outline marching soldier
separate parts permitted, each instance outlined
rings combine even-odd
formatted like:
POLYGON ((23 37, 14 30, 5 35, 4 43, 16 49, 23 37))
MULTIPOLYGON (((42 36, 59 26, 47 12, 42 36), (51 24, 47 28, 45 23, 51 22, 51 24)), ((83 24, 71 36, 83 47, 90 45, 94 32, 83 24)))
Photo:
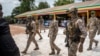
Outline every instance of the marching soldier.
POLYGON ((26 47, 24 51, 21 53, 25 53, 25 55, 32 41, 35 45, 37 47, 33 50, 39 50, 38 44, 37 43, 35 39, 36 33, 36 25, 35 21, 32 21, 32 19, 29 15, 27 26, 26 33, 30 34, 29 35, 29 38, 28 38, 26 47))
POLYGON ((36 32, 40 37, 39 41, 40 40, 43 39, 39 31, 39 23, 38 18, 34 18, 37 20, 35 20, 36 24, 36 32))
POLYGON ((68 23, 68 27, 69 39, 68 37, 69 41, 68 39, 69 43, 68 52, 68 56, 78 56, 76 54, 78 49, 80 53, 81 52, 83 51, 83 45, 85 38, 87 35, 87 34, 84 23, 83 24, 82 18, 81 20, 78 16, 77 8, 73 8, 66 13, 69 13, 71 17, 71 20, 69 24, 68 23), (78 44, 80 43, 80 45, 78 44), (79 48, 78 46, 79 45, 79 48))
POLYGON ((55 54, 55 50, 57 50, 57 54, 61 53, 60 52, 60 48, 56 46, 54 42, 56 38, 58 31, 58 22, 54 19, 51 23, 49 30, 49 32, 48 36, 50 39, 51 51, 52 52, 48 55, 54 55, 55 54))
POLYGON ((39 19, 40 23, 39 21, 40 25, 39 23, 40 27, 40 34, 42 29, 44 29, 44 33, 45 31, 44 20, 42 16, 40 16, 40 21, 39 19))
POLYGON ((95 15, 95 11, 91 11, 91 16, 90 21, 88 25, 89 29, 89 37, 90 41, 89 46, 87 50, 92 50, 92 45, 94 41, 95 45, 96 47, 98 45, 98 41, 93 38, 95 37, 98 27, 98 20, 96 16, 95 15))

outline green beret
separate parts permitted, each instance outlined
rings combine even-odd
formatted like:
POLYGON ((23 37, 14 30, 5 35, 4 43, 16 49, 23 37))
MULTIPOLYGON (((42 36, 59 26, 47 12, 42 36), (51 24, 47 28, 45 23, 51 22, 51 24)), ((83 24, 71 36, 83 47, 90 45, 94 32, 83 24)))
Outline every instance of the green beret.
POLYGON ((95 11, 91 11, 91 14, 95 14, 96 12, 95 11))

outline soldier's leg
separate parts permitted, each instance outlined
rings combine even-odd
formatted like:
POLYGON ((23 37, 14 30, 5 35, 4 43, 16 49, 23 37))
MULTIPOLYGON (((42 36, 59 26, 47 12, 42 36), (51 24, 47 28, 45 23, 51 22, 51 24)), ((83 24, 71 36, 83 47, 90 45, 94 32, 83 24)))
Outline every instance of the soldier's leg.
POLYGON ((32 39, 31 40, 32 34, 30 34, 28 40, 27 39, 27 44, 25 50, 21 53, 26 53, 31 43, 32 39))
POLYGON ((52 38, 52 42, 51 43, 53 47, 53 48, 57 50, 57 54, 61 53, 60 52, 60 48, 58 47, 57 46, 54 42, 56 38, 56 36, 53 36, 52 38))
POLYGON ((96 34, 97 30, 96 30, 92 33, 94 34, 93 37, 93 42, 95 42, 95 46, 99 45, 98 44, 98 41, 94 39, 94 38, 96 34))
POLYGON ((79 43, 75 42, 71 42, 73 43, 69 44, 68 51, 68 56, 77 56, 77 52, 78 46, 79 43))
POLYGON ((94 38, 96 34, 96 32, 89 32, 89 36, 90 40, 89 47, 87 50, 92 50, 92 46, 93 42, 95 42, 97 46, 98 40, 97 42, 94 38))
POLYGON ((92 36, 93 32, 89 32, 89 40, 90 38, 89 46, 87 50, 92 50, 92 47, 94 35, 93 34, 92 36))
POLYGON ((39 41, 40 40, 42 39, 42 37, 38 30, 36 32, 40 37, 39 41))
POLYGON ((40 33, 41 33, 41 29, 42 31, 41 26, 40 24, 40 28, 38 29, 40 29, 40 33))
POLYGON ((51 49, 51 53, 48 54, 50 55, 54 55, 55 53, 54 47, 53 47, 52 43, 53 41, 51 36, 50 39, 50 43, 51 49))
POLYGON ((44 23, 42 26, 44 30, 45 33, 45 28, 44 23))
POLYGON ((34 45, 35 43, 36 48, 33 50, 39 50, 39 48, 36 40, 35 39, 36 33, 33 33, 32 38, 34 45))
POLYGON ((66 42, 65 47, 69 47, 69 43, 68 38, 67 36, 65 40, 67 43, 66 42))

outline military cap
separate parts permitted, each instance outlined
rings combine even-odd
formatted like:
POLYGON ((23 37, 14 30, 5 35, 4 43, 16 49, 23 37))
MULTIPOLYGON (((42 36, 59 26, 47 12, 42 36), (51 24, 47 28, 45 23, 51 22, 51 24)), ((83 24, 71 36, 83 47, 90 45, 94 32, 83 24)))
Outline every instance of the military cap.
POLYGON ((91 11, 91 14, 95 14, 96 12, 95 11, 91 11))
POLYGON ((75 8, 72 8, 66 11, 68 14, 73 12, 77 12, 78 11, 77 8, 73 7, 75 8))

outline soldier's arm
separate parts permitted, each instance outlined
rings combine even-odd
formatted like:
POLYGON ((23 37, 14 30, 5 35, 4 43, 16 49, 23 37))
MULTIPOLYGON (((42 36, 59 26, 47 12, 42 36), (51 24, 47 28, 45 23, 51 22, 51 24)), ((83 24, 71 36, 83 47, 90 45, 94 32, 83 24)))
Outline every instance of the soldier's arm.
POLYGON ((81 38, 86 38, 87 34, 87 32, 84 24, 82 20, 80 19, 78 22, 78 26, 81 32, 82 33, 81 38))
POLYGON ((97 30, 99 27, 99 22, 98 18, 94 19, 96 20, 95 24, 96 23, 97 30))
POLYGON ((53 26, 55 31, 58 31, 58 22, 55 22, 53 26))
POLYGON ((89 30, 91 21, 91 17, 88 21, 87 26, 88 31, 89 30))
POLYGON ((32 32, 35 32, 36 30, 36 26, 35 22, 32 22, 32 28, 33 26, 32 32))
POLYGON ((51 25, 52 27, 51 22, 49 26, 49 30, 48 37, 49 37, 51 30, 51 25))
POLYGON ((87 32, 84 24, 82 20, 80 19, 78 22, 78 26, 82 34, 80 37, 82 37, 80 39, 79 52, 83 52, 83 44, 87 35, 87 32))

